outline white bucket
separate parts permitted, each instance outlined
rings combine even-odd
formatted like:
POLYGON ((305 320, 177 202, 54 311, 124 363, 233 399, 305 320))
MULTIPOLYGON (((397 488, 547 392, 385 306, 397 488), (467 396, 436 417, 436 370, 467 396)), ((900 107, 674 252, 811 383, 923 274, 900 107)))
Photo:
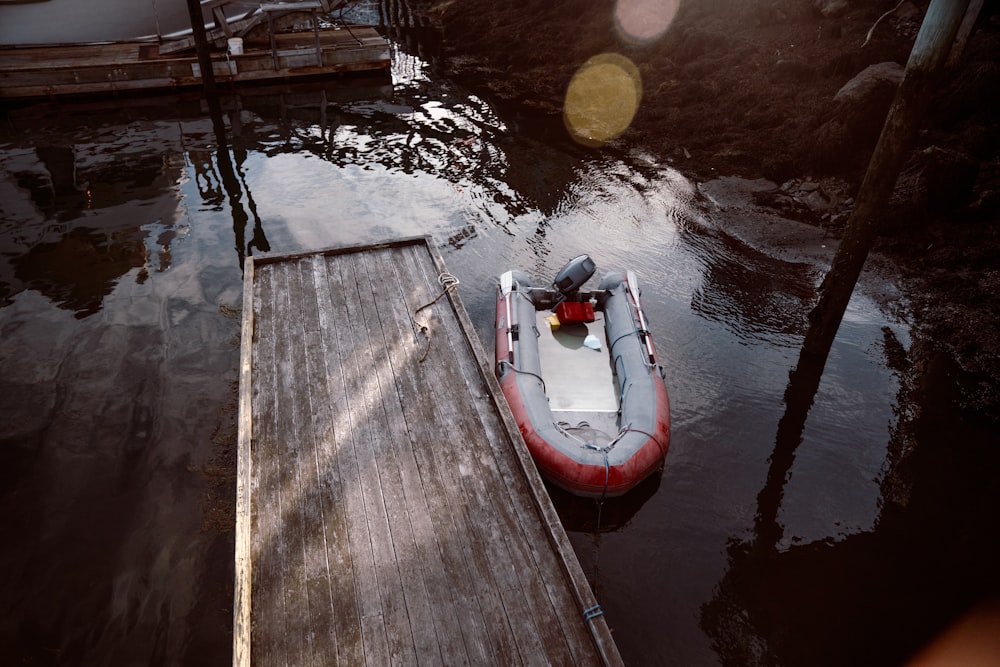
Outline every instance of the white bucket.
POLYGON ((230 54, 235 56, 239 55, 243 55, 243 39, 238 37, 228 39, 228 49, 230 54))

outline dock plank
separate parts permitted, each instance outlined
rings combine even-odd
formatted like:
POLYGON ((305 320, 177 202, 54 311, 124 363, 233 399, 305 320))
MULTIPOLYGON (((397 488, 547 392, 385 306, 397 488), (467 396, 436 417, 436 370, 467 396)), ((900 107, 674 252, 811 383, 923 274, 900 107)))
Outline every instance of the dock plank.
POLYGON ((393 294, 385 290, 383 267, 376 257, 365 257, 365 268, 371 280, 371 292, 364 295, 362 299, 368 307, 365 313, 372 316, 368 324, 381 340, 386 354, 377 368, 377 376, 389 427, 392 450, 383 453, 396 461, 396 467, 388 484, 400 492, 396 495, 395 521, 403 538, 401 556, 404 580, 410 583, 406 596, 413 632, 417 640, 417 653, 420 663, 428 660, 454 664, 467 661, 463 645, 450 629, 457 626, 446 577, 440 566, 441 559, 422 481, 413 451, 414 445, 405 415, 396 374, 411 362, 391 353, 406 344, 406 339, 398 336, 407 322, 399 319, 400 305, 404 305, 401 293, 393 294))
POLYGON ((354 291, 354 298, 348 302, 348 319, 344 326, 351 326, 357 342, 352 359, 355 363, 355 382, 348 385, 348 393, 358 399, 352 405, 352 412, 357 411, 355 423, 366 426, 367 437, 363 437, 359 463, 362 467, 362 486, 378 577, 378 592, 381 596, 385 624, 394 631, 387 633, 390 661, 394 664, 415 662, 414 636, 410 625, 401 566, 405 564, 397 556, 396 550, 405 541, 403 528, 396 516, 397 528, 395 536, 391 524, 397 501, 392 481, 395 476, 395 462, 386 452, 385 418, 379 399, 376 360, 372 347, 376 342, 366 324, 366 292, 370 291, 369 278, 360 261, 362 257, 356 254, 345 257, 346 266, 343 271, 344 284, 354 291))
POLYGON ((240 476, 246 481, 238 508, 237 581, 234 616, 234 664, 621 664, 604 618, 584 620, 582 605, 594 599, 520 437, 458 297, 437 282, 444 265, 428 237, 378 245, 248 260, 244 333, 241 385, 241 414, 240 476))
MULTIPOLYGON (((487 555, 500 589, 505 611, 509 617, 522 659, 529 663, 531 656, 547 653, 558 663, 570 664, 570 653, 558 624, 536 623, 536 617, 558 616, 546 596, 538 595, 538 574, 526 554, 526 547, 512 513, 503 509, 514 507, 509 494, 501 492, 508 484, 516 483, 520 475, 516 474, 504 479, 492 453, 491 443, 503 440, 488 416, 493 410, 481 414, 477 406, 483 403, 482 383, 466 381, 463 387, 452 388, 454 399, 445 404, 444 421, 459 429, 459 440, 471 442, 480 441, 482 446, 459 448, 458 468, 467 472, 462 479, 474 501, 477 514, 488 518, 484 525, 479 525, 481 542, 489 547, 487 555)), ((427 360, 434 354, 432 369, 440 369, 439 382, 479 376, 465 375, 460 368, 459 357, 468 356, 464 341, 451 337, 438 337, 436 344, 440 349, 432 347, 427 360)), ((412 263, 410 267, 427 281, 433 280, 433 267, 412 263)))
MULTIPOLYGON (((288 612, 292 610, 308 610, 308 590, 304 558, 305 542, 305 504, 302 500, 298 454, 306 434, 302 426, 302 412, 296 404, 302 400, 297 372, 302 362, 304 350, 295 343, 294 318, 278 318, 275 339, 276 405, 275 412, 277 433, 295 434, 291 437, 277 437, 275 455, 283 464, 276 467, 274 495, 278 498, 278 525, 275 530, 280 531, 281 539, 276 540, 281 568, 279 575, 279 585, 283 596, 284 620, 284 659, 287 664, 304 665, 311 635, 308 614, 288 612)), ((275 267, 275 280, 284 287, 275 291, 275 307, 281 312, 289 312, 292 304, 300 301, 301 297, 291 279, 292 266, 286 264, 275 267)))
MULTIPOLYGON (((260 581, 274 581, 279 578, 283 566, 274 541, 280 530, 280 495, 271 493, 278 486, 276 480, 279 471, 276 466, 264 466, 264 462, 277 459, 278 428, 276 420, 277 402, 265 393, 256 392, 253 397, 253 441, 251 448, 254 457, 251 506, 253 514, 251 558, 251 568, 260 581), (263 511, 255 501, 262 497, 268 498, 272 509, 277 507, 278 513, 263 511)), ((284 599, 278 586, 254 586, 252 609, 273 609, 275 622, 266 624, 252 624, 254 635, 253 652, 246 652, 250 661, 255 659, 266 664, 275 664, 283 659, 286 633, 284 626, 284 599)), ((276 326, 273 280, 273 272, 259 275, 258 290, 254 292, 255 324, 254 349, 267 349, 275 346, 276 326)), ((260 386, 272 386, 277 375, 274 357, 266 358, 261 355, 253 365, 254 380, 260 386)))
POLYGON ((352 537, 350 516, 357 516, 358 501, 350 491, 357 486, 351 484, 352 478, 343 474, 354 454, 347 421, 341 416, 346 414, 346 397, 341 372, 341 343, 336 333, 337 311, 326 261, 313 261, 313 288, 316 297, 318 329, 314 340, 319 358, 312 364, 316 371, 309 379, 325 389, 325 395, 320 396, 317 418, 321 420, 317 425, 325 433, 323 449, 317 453, 317 464, 327 492, 328 518, 324 528, 331 578, 329 585, 331 602, 336 611, 331 632, 338 642, 338 655, 341 664, 363 664, 364 658, 359 606, 355 590, 355 578, 359 572, 374 572, 373 562, 363 554, 354 556, 351 545, 368 542, 367 532, 362 538, 357 537, 363 532, 356 521, 352 537), (356 570, 355 560, 362 561, 356 570))
MULTIPOLYGON (((376 297, 392 304, 394 311, 389 320, 395 329, 387 327, 390 355, 400 395, 420 397, 425 400, 410 401, 400 407, 413 443, 412 454, 416 471, 427 488, 425 497, 429 511, 437 520, 434 539, 437 544, 437 553, 430 549, 428 555, 440 562, 429 578, 428 587, 440 596, 437 607, 443 630, 439 635, 443 643, 442 652, 446 657, 463 649, 472 664, 486 664, 493 652, 488 643, 482 640, 487 636, 487 624, 473 582, 485 580, 483 573, 475 574, 466 553, 474 546, 465 539, 473 531, 466 521, 458 522, 457 517, 465 517, 464 498, 453 493, 454 488, 441 473, 449 469, 436 453, 438 443, 447 443, 451 435, 440 427, 449 423, 434 408, 432 379, 419 372, 425 367, 417 361, 425 352, 425 341, 413 324, 411 309, 418 307, 408 305, 407 300, 416 301, 427 296, 422 285, 406 291, 391 257, 384 255, 380 257, 382 274, 391 278, 375 285, 376 297), (419 443, 435 443, 424 447, 419 443), (446 578, 449 572, 452 576, 451 581, 446 578), (449 623, 447 616, 455 620, 449 623)), ((506 628, 506 618, 499 611, 499 604, 494 604, 493 623, 506 628)), ((512 655, 509 651, 501 651, 500 655, 512 655)), ((446 664, 454 664, 454 660, 446 659, 446 664)))
POLYGON ((383 615, 383 602, 379 591, 377 551, 374 546, 378 536, 372 534, 372 519, 367 512, 377 513, 371 494, 378 490, 371 488, 373 467, 366 463, 365 450, 368 441, 363 412, 359 407, 359 377, 355 358, 361 346, 350 323, 350 289, 357 289, 338 265, 336 271, 332 277, 339 289, 334 288, 334 326, 330 331, 337 333, 339 352, 337 361, 341 374, 337 408, 341 411, 340 428, 349 444, 341 469, 350 490, 346 509, 349 522, 351 554, 357 558, 358 571, 353 583, 356 589, 352 591, 348 588, 352 582, 342 581, 344 598, 353 597, 358 605, 361 644, 360 653, 372 664, 382 661, 388 665, 389 647, 383 615), (366 487, 370 496, 366 500, 366 487))
POLYGON ((293 356, 298 384, 294 410, 302 435, 298 445, 298 489, 301 499, 304 536, 315 527, 320 528, 315 537, 303 541, 306 593, 308 608, 307 664, 316 665, 335 664, 337 657, 337 637, 332 635, 334 606, 330 596, 330 573, 327 537, 332 522, 331 509, 325 502, 326 485, 322 481, 324 474, 319 462, 324 444, 323 437, 327 430, 323 421, 327 394, 325 378, 316 374, 321 358, 316 352, 321 342, 317 302, 312 280, 312 266, 316 260, 310 260, 291 267, 289 294, 297 295, 305 307, 300 310, 301 318, 292 319, 291 333, 302 342, 293 356))

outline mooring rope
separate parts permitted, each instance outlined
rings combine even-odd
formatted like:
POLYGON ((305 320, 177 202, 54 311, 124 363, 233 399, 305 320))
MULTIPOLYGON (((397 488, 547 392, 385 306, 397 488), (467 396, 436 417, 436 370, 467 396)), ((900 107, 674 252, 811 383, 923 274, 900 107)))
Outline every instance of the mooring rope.
POLYGON ((344 21, 343 17, 343 13, 346 6, 346 2, 340 6, 339 11, 338 19, 343 27, 345 27, 352 38, 357 42, 359 46, 363 46, 364 44, 361 39, 356 36, 351 29, 349 24, 344 21))
POLYGON ((608 453, 611 447, 600 449, 602 455, 605 468, 605 480, 600 501, 601 503, 605 500, 610 481, 610 463, 609 465, 608 453))
POLYGON ((605 469, 605 476, 604 487, 599 502, 604 502, 610 483, 610 470, 609 453, 622 438, 629 432, 635 432, 645 435, 655 442, 661 454, 665 456, 666 449, 661 441, 653 434, 642 429, 636 428, 629 424, 622 428, 614 439, 603 447, 582 439, 571 432, 576 428, 562 422, 554 422, 555 427, 563 434, 579 443, 585 449, 599 452, 602 456, 605 469))
POLYGON ((426 337, 427 341, 424 351, 419 360, 422 363, 428 355, 431 341, 428 326, 418 323, 415 316, 422 310, 429 307, 438 301, 457 286, 460 282, 458 278, 448 272, 444 272, 439 275, 437 280, 443 288, 441 292, 432 300, 422 305, 412 312, 411 319, 415 325, 419 327, 421 333, 426 337))
POLYGON ((586 449, 596 452, 600 452, 604 460, 604 489, 601 490, 601 503, 608 496, 608 488, 611 484, 611 463, 608 459, 608 454, 625 433, 625 429, 618 433, 618 437, 602 447, 578 437, 570 432, 576 428, 568 424, 564 427, 561 422, 554 422, 555 426, 563 435, 576 441, 586 449))

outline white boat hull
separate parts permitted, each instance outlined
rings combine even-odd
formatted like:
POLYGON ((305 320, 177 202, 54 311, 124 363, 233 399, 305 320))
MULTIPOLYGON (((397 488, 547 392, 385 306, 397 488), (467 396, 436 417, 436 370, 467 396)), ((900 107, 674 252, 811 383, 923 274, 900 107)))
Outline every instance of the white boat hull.
MULTIPOLYGON (((191 24, 185 0, 0 0, 0 46, 87 43, 140 40, 174 36, 190 32, 191 24)), ((202 9, 206 23, 211 21, 211 14, 202 9)))

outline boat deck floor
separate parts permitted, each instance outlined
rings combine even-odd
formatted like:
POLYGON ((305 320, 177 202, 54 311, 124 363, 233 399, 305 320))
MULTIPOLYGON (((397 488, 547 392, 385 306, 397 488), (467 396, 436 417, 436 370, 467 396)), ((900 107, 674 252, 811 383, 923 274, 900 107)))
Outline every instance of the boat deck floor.
POLYGON ((554 314, 547 310, 536 311, 536 325, 541 368, 550 409, 554 419, 570 432, 596 445, 605 445, 619 433, 618 414, 618 398, 613 370, 607 351, 607 342, 602 311, 595 312, 595 322, 552 325, 549 319, 554 314))

